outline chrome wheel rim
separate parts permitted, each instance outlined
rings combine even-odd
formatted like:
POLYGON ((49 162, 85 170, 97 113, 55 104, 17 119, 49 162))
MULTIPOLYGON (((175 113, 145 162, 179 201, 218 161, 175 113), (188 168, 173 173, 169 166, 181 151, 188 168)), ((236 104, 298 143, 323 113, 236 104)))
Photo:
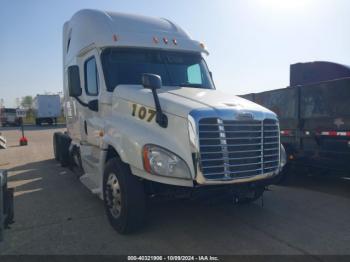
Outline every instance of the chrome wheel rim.
POLYGON ((116 175, 117 174, 111 173, 108 177, 106 185, 105 193, 107 204, 108 207, 111 214, 114 218, 119 218, 121 211, 122 207, 121 202, 121 192, 119 182, 116 175))

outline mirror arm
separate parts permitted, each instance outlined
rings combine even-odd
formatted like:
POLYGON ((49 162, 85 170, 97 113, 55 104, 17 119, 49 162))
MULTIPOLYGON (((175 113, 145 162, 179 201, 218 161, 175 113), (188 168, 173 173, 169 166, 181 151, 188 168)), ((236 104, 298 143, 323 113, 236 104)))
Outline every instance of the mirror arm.
POLYGON ((157 92, 155 88, 151 88, 155 104, 156 110, 156 121, 159 125, 160 126, 164 128, 167 128, 168 124, 168 120, 167 116, 163 113, 160 105, 159 98, 157 92))
POLYGON ((80 104, 85 107, 88 107, 88 104, 84 102, 78 97, 74 96, 74 97, 79 103, 80 104))

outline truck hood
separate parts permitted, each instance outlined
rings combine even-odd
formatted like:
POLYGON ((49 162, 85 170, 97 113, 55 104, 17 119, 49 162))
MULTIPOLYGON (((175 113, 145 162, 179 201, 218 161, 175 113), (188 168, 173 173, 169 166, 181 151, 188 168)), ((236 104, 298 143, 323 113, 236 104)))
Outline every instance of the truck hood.
MULTIPOLYGON (((247 100, 231 94, 212 89, 204 89, 184 87, 162 87, 162 89, 157 90, 161 106, 164 112, 180 116, 181 117, 187 118, 189 113, 193 110, 198 109, 211 109, 215 110, 226 109, 224 110, 231 109, 234 111, 244 111, 264 113, 274 116, 276 115, 269 110, 259 105, 247 100)), ((154 102, 151 90, 145 89, 141 86, 137 85, 120 85, 115 90, 114 95, 129 101, 149 107, 154 108, 154 102)))

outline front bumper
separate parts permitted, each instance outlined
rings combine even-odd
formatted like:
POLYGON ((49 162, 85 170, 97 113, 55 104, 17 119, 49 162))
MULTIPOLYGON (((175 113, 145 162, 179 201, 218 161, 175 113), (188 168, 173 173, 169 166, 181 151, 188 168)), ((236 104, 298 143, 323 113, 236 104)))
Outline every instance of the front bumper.
POLYGON ((275 177, 280 173, 278 172, 272 172, 261 174, 255 176, 240 178, 231 179, 223 180, 208 180, 203 176, 201 172, 199 172, 196 177, 196 182, 201 185, 215 185, 234 184, 238 184, 255 182, 260 181, 267 180, 271 179, 275 177))

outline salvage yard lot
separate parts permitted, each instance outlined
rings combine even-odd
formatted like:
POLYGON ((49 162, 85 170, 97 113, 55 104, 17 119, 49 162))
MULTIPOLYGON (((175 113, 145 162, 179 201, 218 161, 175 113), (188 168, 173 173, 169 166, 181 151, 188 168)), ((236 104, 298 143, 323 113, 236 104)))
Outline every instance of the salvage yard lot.
POLYGON ((5 128, 1 131, 8 141, 8 149, 0 151, 0 168, 9 169, 10 186, 16 187, 15 200, 15 224, 5 233, 5 242, 0 245, 0 254, 212 254, 330 254, 350 254, 350 180, 311 178, 303 179, 288 187, 272 186, 265 195, 263 208, 260 201, 246 206, 239 206, 217 201, 178 201, 154 203, 149 207, 146 227, 140 232, 126 236, 120 235, 112 230, 105 215, 102 201, 90 193, 68 169, 62 167, 53 160, 52 143, 53 132, 65 130, 61 128, 49 127, 29 127, 26 132, 29 142, 28 147, 18 147, 20 132, 15 128, 5 128))

